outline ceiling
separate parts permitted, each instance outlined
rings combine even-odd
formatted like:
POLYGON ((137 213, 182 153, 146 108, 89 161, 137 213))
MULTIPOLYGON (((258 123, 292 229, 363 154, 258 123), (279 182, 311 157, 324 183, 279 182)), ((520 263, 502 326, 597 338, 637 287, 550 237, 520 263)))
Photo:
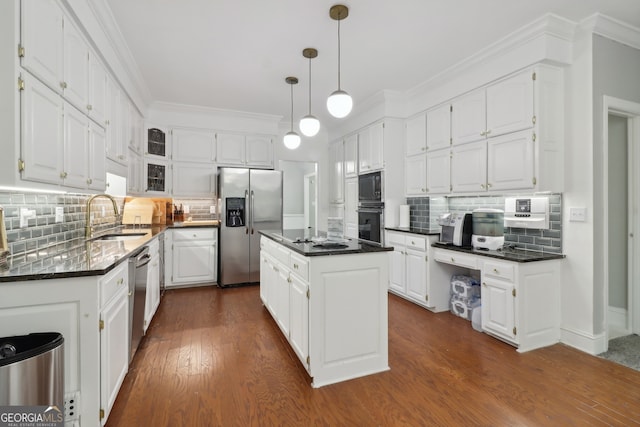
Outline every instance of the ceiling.
MULTIPOLYGON (((175 103, 281 116, 287 124, 290 119, 290 88, 285 81, 286 76, 297 76, 301 82, 294 87, 294 124, 309 110, 309 60, 302 56, 302 50, 310 46, 319 50, 318 57, 311 61, 312 77, 311 111, 330 129, 340 121, 328 115, 325 104, 327 96, 337 88, 337 22, 329 18, 329 10, 336 0, 109 0, 108 4, 136 62, 152 101, 175 103)), ((349 16, 341 22, 342 89, 353 95, 355 112, 361 102, 383 89, 405 92, 549 12, 577 22, 597 12, 640 28, 640 0, 349 0, 342 3, 349 7, 349 16)))

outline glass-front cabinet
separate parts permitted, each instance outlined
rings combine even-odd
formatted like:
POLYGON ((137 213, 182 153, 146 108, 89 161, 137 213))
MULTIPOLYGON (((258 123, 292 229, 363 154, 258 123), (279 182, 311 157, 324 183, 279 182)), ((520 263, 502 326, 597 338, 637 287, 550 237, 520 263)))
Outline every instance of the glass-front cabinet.
POLYGON ((144 164, 145 184, 146 184, 145 191, 147 192, 168 194, 170 191, 169 183, 171 182, 171 169, 169 163, 166 161, 145 158, 144 164))

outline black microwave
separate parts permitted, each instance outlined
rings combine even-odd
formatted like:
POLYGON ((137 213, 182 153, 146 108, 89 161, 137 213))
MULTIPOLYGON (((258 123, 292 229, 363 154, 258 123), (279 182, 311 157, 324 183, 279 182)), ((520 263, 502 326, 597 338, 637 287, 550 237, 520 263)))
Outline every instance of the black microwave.
POLYGON ((382 172, 380 171, 359 175, 358 179, 359 199, 360 204, 381 204, 383 201, 383 191, 382 172))

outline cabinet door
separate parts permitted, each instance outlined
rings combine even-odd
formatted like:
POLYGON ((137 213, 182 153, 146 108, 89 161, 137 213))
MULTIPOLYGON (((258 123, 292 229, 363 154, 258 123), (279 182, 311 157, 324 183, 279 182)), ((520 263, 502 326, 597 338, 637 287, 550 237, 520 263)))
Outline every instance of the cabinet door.
POLYGON ((293 276, 291 280, 289 303, 290 330, 289 341, 292 347, 305 367, 307 367, 307 357, 309 353, 309 301, 307 297, 308 284, 297 277, 293 276))
POLYGON ((103 424, 107 420, 128 369, 129 361, 129 307, 127 289, 123 288, 121 292, 102 310, 101 317, 103 328, 100 333, 100 403, 104 413, 103 424))
MULTIPOLYGON (((261 249, 260 256, 260 280, 259 284, 260 290, 260 297, 262 302, 266 307, 267 303, 268 291, 267 293, 268 285, 268 275, 270 266, 264 249, 261 249)), ((265 237, 262 237, 261 248, 264 243, 265 237)))
POLYGON ((21 94, 21 131, 22 139, 21 143, 22 159, 26 165, 22 173, 22 179, 57 184, 61 183, 61 175, 64 167, 63 160, 64 141, 63 118, 63 101, 61 97, 38 80, 27 73, 23 73, 25 87, 21 94))
POLYGON ((132 150, 130 150, 128 158, 129 160, 127 167, 128 171, 127 180, 127 192, 137 194, 143 192, 143 177, 142 171, 143 167, 141 155, 137 153, 132 150))
POLYGON ((345 226, 345 233, 347 237, 358 238, 358 215, 357 211, 358 205, 358 178, 350 178, 345 181, 345 214, 344 218, 345 226))
POLYGON ((406 271, 406 290, 407 296, 423 304, 428 302, 426 298, 427 284, 426 273, 427 267, 426 254, 423 252, 410 249, 406 249, 405 253, 406 271))
POLYGON ((329 199, 331 203, 344 203, 344 160, 343 141, 331 144, 329 149, 330 169, 329 173, 331 194, 329 199))
POLYGON ((160 302, 159 264, 159 256, 156 250, 155 254, 151 254, 151 259, 148 265, 147 276, 147 283, 145 307, 144 330, 146 332, 156 312, 160 302))
POLYGON ((344 177, 352 177, 357 176, 358 172, 358 135, 352 135, 344 140, 344 177))
POLYGON ((477 192, 486 190, 486 166, 487 162, 486 155, 486 143, 484 140, 477 142, 452 147, 451 170, 451 180, 452 192, 477 192))
POLYGON ((409 157, 405 158, 405 190, 406 196, 423 196, 427 194, 427 173, 426 156, 424 155, 419 156, 409 157))
POLYGON ((85 188, 87 184, 88 170, 87 160, 89 155, 89 142, 88 120, 84 113, 67 103, 64 104, 64 170, 63 174, 64 180, 64 185, 77 188, 85 188))
POLYGON ((93 122, 89 120, 88 164, 88 175, 87 184, 88 188, 97 190, 104 191, 106 187, 106 146, 105 133, 104 129, 93 122))
POLYGON ((447 104, 432 110, 428 111, 426 117, 426 131, 427 151, 436 150, 448 147, 450 146, 451 136, 451 106, 447 104))
POLYGON ((122 135, 119 129, 120 105, 120 91, 116 83, 110 75, 107 75, 106 84, 106 97, 107 103, 105 123, 107 157, 117 162, 122 163, 124 162, 125 156, 119 152, 121 146, 120 141, 122 135))
POLYGON ((273 168, 273 140, 271 137, 250 135, 246 137, 246 165, 251 167, 268 168, 273 168))
POLYGON ((215 176, 213 164, 176 163, 174 163, 172 172, 173 180, 172 194, 179 197, 188 196, 210 196, 215 194, 215 176))
POLYGON ((485 278, 482 284, 481 294, 482 306, 481 310, 482 314, 482 329, 494 333, 511 341, 515 340, 515 326, 514 319, 515 303, 513 293, 514 288, 513 284, 507 282, 496 280, 488 280, 485 278))
POLYGON ((492 137, 520 130, 532 128, 533 126, 534 104, 533 99, 534 93, 532 74, 528 71, 519 74, 490 86, 486 88, 487 106, 487 136, 492 137))
POLYGON ((245 136, 240 134, 232 134, 218 133, 216 136, 217 161, 219 165, 243 166, 245 161, 245 136))
POLYGON ((172 160, 182 162, 214 162, 216 154, 215 149, 215 134, 212 132, 184 129, 174 129, 171 131, 172 137, 172 160))
POLYGON ((394 244, 394 250, 389 253, 390 261, 389 268, 390 266, 389 277, 389 288, 402 294, 406 294, 406 283, 405 276, 406 272, 405 263, 405 254, 404 256, 405 247, 394 244))
POLYGON ((189 241, 185 242, 173 242, 172 267, 172 283, 179 284, 213 282, 215 269, 215 242, 207 241, 189 241))
POLYGON ((488 158, 487 177, 487 186, 488 190, 531 189, 535 187, 534 172, 534 145, 531 129, 509 134, 489 139, 487 143, 487 154, 488 158))
POLYGON ((91 52, 89 58, 89 89, 87 110, 90 117, 101 126, 105 125, 107 102, 106 98, 107 94, 106 84, 107 80, 107 73, 105 68, 100 60, 94 52, 91 52))
POLYGON ((290 316, 290 291, 289 291, 291 279, 288 271, 282 265, 277 265, 276 288, 276 305, 275 303, 276 320, 282 331, 286 337, 289 337, 290 323, 289 314, 290 316))
POLYGON ((144 180, 145 192, 166 194, 170 193, 169 183, 172 182, 171 177, 171 170, 169 164, 169 162, 155 159, 148 159, 144 158, 144 180))
POLYGON ((64 51, 63 18, 63 12, 56 0, 34 0, 21 2, 21 44, 24 49, 24 55, 21 59, 21 65, 42 81, 50 88, 58 93, 62 93, 64 51))
POLYGON ((426 151, 427 144, 426 129, 426 114, 422 114, 407 120, 405 125, 406 129, 405 138, 405 155, 410 156, 422 154, 426 151))
POLYGON ((384 168, 384 123, 378 123, 370 126, 370 145, 369 158, 370 166, 372 170, 379 170, 384 168))
POLYGON ((89 104, 88 94, 89 92, 89 48, 82 35, 71 19, 65 19, 64 32, 64 66, 63 70, 64 76, 64 95, 66 100, 85 113, 89 104))
POLYGON ((128 160, 129 147, 134 147, 132 140, 131 127, 132 113, 133 108, 125 92, 121 91, 119 99, 120 103, 118 125, 118 130, 120 134, 117 147, 118 157, 121 163, 126 164, 128 160))
POLYGON ((477 141, 485 138, 487 128, 486 121, 486 102, 484 89, 480 89, 456 99, 452 102, 451 121, 451 130, 452 144, 454 145, 477 141))
POLYGON ((428 194, 446 194, 450 192, 451 175, 450 174, 451 169, 450 165, 451 161, 451 153, 449 148, 445 148, 437 151, 429 151, 426 156, 427 190, 428 194))

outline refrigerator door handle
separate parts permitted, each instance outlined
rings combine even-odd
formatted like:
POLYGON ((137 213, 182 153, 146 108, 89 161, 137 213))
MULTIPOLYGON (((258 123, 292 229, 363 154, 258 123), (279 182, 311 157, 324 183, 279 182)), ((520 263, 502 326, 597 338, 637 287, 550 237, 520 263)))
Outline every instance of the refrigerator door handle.
MULTIPOLYGON (((249 216, 252 208, 253 207, 249 205, 249 199, 248 201, 249 195, 249 194, 248 190, 245 190, 245 209, 249 210, 248 211, 249 216)), ((249 226, 245 213, 245 234, 249 234, 249 226)))
POLYGON ((251 229, 251 233, 253 236, 254 232, 254 201, 255 197, 254 192, 255 191, 251 190, 251 207, 250 211, 251 229))

